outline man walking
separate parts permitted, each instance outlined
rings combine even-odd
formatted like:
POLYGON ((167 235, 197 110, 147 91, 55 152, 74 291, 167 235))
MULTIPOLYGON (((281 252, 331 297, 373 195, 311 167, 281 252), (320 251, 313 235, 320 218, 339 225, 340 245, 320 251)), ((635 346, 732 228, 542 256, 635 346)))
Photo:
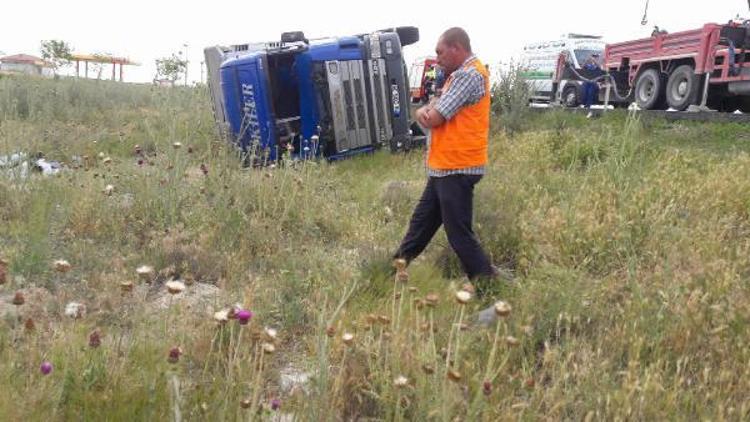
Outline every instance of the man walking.
POLYGON ((488 158, 488 141, 490 106, 490 87, 487 69, 472 52, 468 34, 462 28, 451 28, 444 32, 437 43, 436 50, 438 63, 448 76, 439 99, 417 110, 416 117, 419 124, 431 131, 427 160, 428 181, 422 195, 413 213, 408 230, 395 256, 410 261, 417 257, 426 247, 440 226, 444 226, 450 245, 458 256, 465 272, 470 280, 475 281, 480 278, 493 278, 496 272, 487 255, 481 247, 472 229, 473 211, 473 190, 484 174, 488 158))

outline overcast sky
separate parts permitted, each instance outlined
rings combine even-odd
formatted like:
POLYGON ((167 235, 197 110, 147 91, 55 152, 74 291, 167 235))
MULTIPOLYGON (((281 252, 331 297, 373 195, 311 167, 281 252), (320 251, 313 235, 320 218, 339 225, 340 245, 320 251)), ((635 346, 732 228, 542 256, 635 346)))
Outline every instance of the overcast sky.
MULTIPOLYGON (((615 42, 649 35, 654 24, 673 32, 696 27, 708 22, 724 22, 738 15, 749 17, 747 0, 650 0, 647 26, 640 26, 646 0, 529 0, 488 2, 475 0, 453 1, 435 0, 423 1, 387 0, 360 2, 335 0, 303 1, 215 0, 203 2, 122 0, 108 2, 76 0, 5 0, 0 27, 0 52, 7 54, 25 53, 39 55, 40 40, 57 39, 68 41, 80 53, 107 53, 129 57, 141 63, 138 67, 125 67, 125 80, 131 82, 151 82, 155 73, 154 59, 187 49, 190 80, 199 80, 203 46, 277 40, 283 31, 302 30, 308 38, 359 33, 393 26, 410 25, 420 27, 421 42, 406 48, 407 62, 433 52, 436 39, 445 28, 462 25, 470 35, 475 52, 487 63, 506 62, 517 56, 524 43, 553 39, 570 32, 602 35, 606 41, 615 42)), ((104 69, 103 77, 111 76, 111 69, 104 69)))

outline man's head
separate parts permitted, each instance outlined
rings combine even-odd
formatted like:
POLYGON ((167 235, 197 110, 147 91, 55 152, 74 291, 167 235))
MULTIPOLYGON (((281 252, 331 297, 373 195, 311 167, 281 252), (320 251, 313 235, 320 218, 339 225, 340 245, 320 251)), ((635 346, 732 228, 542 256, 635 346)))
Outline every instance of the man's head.
POLYGON ((443 33, 439 39, 436 47, 437 61, 440 66, 445 69, 447 73, 451 73, 460 67, 465 60, 472 55, 470 40, 468 34, 461 28, 455 27, 447 30, 443 33))

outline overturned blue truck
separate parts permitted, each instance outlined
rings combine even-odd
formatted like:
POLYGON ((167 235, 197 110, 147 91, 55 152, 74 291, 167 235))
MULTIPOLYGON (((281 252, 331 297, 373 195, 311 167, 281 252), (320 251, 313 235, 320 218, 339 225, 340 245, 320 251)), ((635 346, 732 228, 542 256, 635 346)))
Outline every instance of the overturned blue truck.
POLYGON ((313 40, 307 40, 302 32, 283 33, 280 41, 236 45, 229 47, 215 46, 204 49, 214 113, 220 134, 238 147, 250 165, 262 165, 287 157, 295 159, 323 158, 335 160, 385 147, 393 151, 407 150, 423 143, 424 137, 418 127, 410 121, 408 74, 401 47, 418 42, 419 34, 417 27, 399 27, 365 34, 313 40))

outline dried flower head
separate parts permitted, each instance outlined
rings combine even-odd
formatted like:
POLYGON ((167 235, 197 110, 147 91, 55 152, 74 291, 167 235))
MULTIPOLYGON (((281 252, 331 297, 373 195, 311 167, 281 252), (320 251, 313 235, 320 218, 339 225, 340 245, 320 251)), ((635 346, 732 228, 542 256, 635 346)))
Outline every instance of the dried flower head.
POLYGON ((103 193, 107 196, 111 196, 113 193, 115 189, 113 185, 109 184, 107 185, 106 185, 103 191, 103 193))
POLYGON ((378 316, 374 314, 368 314, 365 318, 367 324, 372 325, 378 322, 378 316))
POLYGON ((52 363, 48 361, 44 361, 40 366, 40 370, 43 375, 47 375, 51 373, 53 369, 52 363))
POLYGON ((408 386, 408 378, 402 375, 399 375, 399 376, 395 378, 393 382, 395 387, 398 388, 403 388, 407 386, 408 386))
POLYGON ((263 343, 262 345, 262 349, 264 353, 269 354, 273 354, 276 350, 275 346, 271 343, 263 343))
POLYGON ((1 258, 0 259, 0 285, 4 285, 7 281, 7 272, 8 262, 1 258))
POLYGON ((215 312, 213 316, 213 319, 220 324, 223 324, 227 322, 229 318, 229 310, 226 309, 215 312))
POLYGON ((268 341, 275 342, 277 339, 278 333, 276 329, 268 327, 265 327, 263 333, 264 338, 268 341))
POLYGON ((505 317, 509 316, 512 310, 512 308, 507 302, 501 301, 499 301, 495 303, 494 308, 496 315, 500 317, 505 317))
POLYGON ((345 333, 342 335, 342 339, 343 343, 349 346, 350 346, 353 344, 354 340, 354 335, 351 333, 345 333))
POLYGON ((27 318, 24 325, 26 330, 30 332, 35 330, 36 327, 34 322, 33 319, 29 318, 27 318))
POLYGON ((121 281, 120 284, 121 291, 124 293, 131 292, 134 288, 134 283, 130 281, 121 281))
POLYGON ((509 346, 514 347, 519 345, 520 343, 520 341, 516 338, 512 336, 506 336, 505 339, 505 341, 509 346))
POLYGON ((135 145, 134 148, 134 154, 138 155, 142 154, 142 150, 140 146, 141 145, 135 145))
POLYGON ((136 270, 137 275, 142 279, 145 281, 150 281, 152 278, 154 274, 154 268, 150 266, 146 265, 140 265, 136 270))
POLYGON ((393 261, 393 265, 397 270, 398 271, 404 271, 406 267, 407 263, 407 261, 406 260, 402 258, 398 258, 393 261))
POLYGON ((170 281, 165 284, 168 292, 173 295, 181 293, 185 290, 186 286, 185 285, 182 281, 176 280, 172 280, 174 281, 170 281))
POLYGON ((378 320, 381 324, 385 325, 389 325, 391 323, 391 319, 388 316, 384 315, 380 315, 378 316, 378 320))
POLYGON ((110 164, 112 161, 113 160, 109 157, 105 157, 105 159, 104 157, 102 161, 103 163, 104 164, 110 164))
POLYGON ((448 370, 447 375, 448 379, 454 382, 460 382, 462 378, 462 375, 456 370, 450 369, 452 370, 448 370))
POLYGON ((242 400, 241 400, 240 404, 241 408, 246 409, 250 408, 252 404, 252 400, 250 398, 246 398, 242 400))
POLYGON ((423 364, 422 367, 423 372, 428 375, 430 375, 434 374, 435 370, 434 366, 427 364, 423 364))
POLYGON ((462 305, 464 305, 468 303, 472 298, 472 294, 470 292, 463 290, 459 290, 461 291, 456 292, 455 297, 458 303, 462 305))
POLYGON ((476 289, 475 287, 472 283, 468 282, 467 282, 462 284, 461 290, 465 291, 471 294, 471 295, 475 295, 476 293, 476 289))
POLYGON ((431 294, 426 295, 425 300, 426 305, 429 307, 434 307, 438 305, 439 301, 439 297, 438 295, 434 293, 429 293, 431 294))
POLYGON ((66 305, 64 312, 65 316, 75 319, 79 319, 85 317, 87 310, 86 305, 78 302, 71 302, 66 305))
POLYGON ((182 143, 180 142, 173 142, 173 144, 172 145, 174 149, 180 149, 182 147, 182 143))
POLYGON ((168 356, 168 362, 174 364, 178 362, 179 362, 180 357, 183 353, 181 348, 177 346, 170 348, 170 350, 168 356))
POLYGON ((409 290, 410 293, 416 293, 418 292, 418 288, 414 286, 410 286, 408 290, 409 290))
POLYGON ((22 292, 21 291, 17 291, 14 296, 12 300, 12 304, 18 306, 23 305, 25 302, 25 298, 22 292))
POLYGON ((407 272, 404 270, 399 270, 396 275, 397 282, 406 283, 409 281, 409 277, 408 272, 407 272))
POLYGON ((89 347, 94 348, 98 348, 101 344, 101 335, 99 331, 95 330, 89 334, 89 347))
POLYGON ((61 273, 65 273, 71 270, 72 266, 71 265, 68 261, 63 259, 61 259, 53 261, 53 266, 56 271, 61 273))
POLYGON ((326 335, 331 338, 335 336, 335 333, 336 331, 334 326, 328 326, 326 329, 326 335))

